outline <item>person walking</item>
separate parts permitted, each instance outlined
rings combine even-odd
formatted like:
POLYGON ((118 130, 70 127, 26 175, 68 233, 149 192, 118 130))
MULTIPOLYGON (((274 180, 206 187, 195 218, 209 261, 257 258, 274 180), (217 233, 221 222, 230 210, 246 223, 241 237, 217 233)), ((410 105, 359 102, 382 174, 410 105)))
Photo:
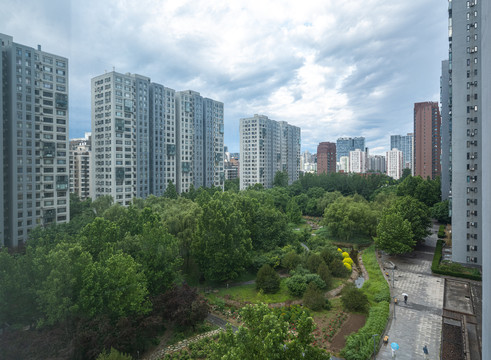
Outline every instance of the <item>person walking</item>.
POLYGON ((404 303, 407 304, 408 295, 406 293, 404 296, 404 303))

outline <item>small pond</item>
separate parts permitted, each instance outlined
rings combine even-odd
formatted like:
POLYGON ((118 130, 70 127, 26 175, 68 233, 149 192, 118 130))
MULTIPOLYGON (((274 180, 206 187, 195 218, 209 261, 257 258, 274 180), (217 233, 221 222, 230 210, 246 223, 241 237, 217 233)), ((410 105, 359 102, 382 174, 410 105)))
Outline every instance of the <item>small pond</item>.
POLYGON ((354 282, 356 287, 359 288, 361 288, 362 287, 364 283, 364 279, 363 276, 359 276, 354 282))

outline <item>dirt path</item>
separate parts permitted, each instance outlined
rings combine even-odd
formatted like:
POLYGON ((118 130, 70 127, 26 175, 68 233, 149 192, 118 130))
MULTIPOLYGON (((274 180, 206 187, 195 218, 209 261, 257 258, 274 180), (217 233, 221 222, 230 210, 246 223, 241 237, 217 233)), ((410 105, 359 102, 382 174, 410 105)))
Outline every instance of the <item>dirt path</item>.
POLYGON ((349 314, 348 318, 343 324, 340 329, 335 336, 334 336, 330 345, 330 349, 332 352, 339 353, 344 347, 346 343, 345 337, 354 332, 356 332, 365 325, 366 315, 360 314, 349 314))

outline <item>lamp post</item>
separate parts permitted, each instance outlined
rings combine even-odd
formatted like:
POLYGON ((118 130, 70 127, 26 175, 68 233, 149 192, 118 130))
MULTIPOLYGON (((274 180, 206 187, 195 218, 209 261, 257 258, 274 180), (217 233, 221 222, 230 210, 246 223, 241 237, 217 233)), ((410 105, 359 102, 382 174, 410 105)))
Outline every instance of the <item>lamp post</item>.
POLYGON ((379 334, 375 334, 373 335, 372 335, 374 346, 373 359, 375 360, 376 358, 376 346, 375 339, 378 335, 379 337, 379 334))

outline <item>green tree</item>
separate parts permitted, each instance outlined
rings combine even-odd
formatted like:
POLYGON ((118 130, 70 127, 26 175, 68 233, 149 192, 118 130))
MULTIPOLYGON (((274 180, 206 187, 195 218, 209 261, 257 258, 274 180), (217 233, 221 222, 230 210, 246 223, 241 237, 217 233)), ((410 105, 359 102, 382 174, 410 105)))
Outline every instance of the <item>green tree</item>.
POLYGON ((431 216, 439 222, 445 224, 451 223, 451 218, 449 214, 449 200, 444 200, 444 201, 436 203, 434 205, 431 210, 431 216))
POLYGON ((364 313, 368 311, 369 307, 369 302, 366 294, 362 290, 358 289, 352 285, 351 286, 347 286, 342 290, 341 297, 341 301, 345 310, 351 312, 360 312, 364 313))
POLYGON ((328 267, 325 263, 326 262, 321 262, 316 272, 324 282, 325 283, 327 288, 330 288, 332 284, 332 276, 330 271, 328 267))
POLYGON ((113 199, 111 195, 106 195, 96 198, 91 204, 91 206, 95 214, 95 215, 99 217, 103 215, 104 211, 105 211, 114 203, 113 199))
POLYGON ((98 356, 96 360, 132 360, 133 358, 132 356, 121 352, 111 347, 110 351, 104 351, 98 356))
POLYGON ((116 319, 125 316, 144 314, 150 312, 150 304, 148 300, 148 291, 146 285, 146 279, 140 265, 130 256, 121 252, 117 252, 105 258, 90 264, 85 268, 82 274, 82 288, 80 292, 80 311, 86 316, 91 317, 104 314, 116 319))
POLYGON ((198 223, 198 228, 192 244, 192 249, 194 256, 200 267, 206 279, 210 280, 221 281, 232 280, 238 277, 241 272, 249 265, 250 259, 249 253, 252 249, 250 235, 245 225, 243 215, 236 205, 237 198, 238 194, 217 192, 209 202, 202 205, 203 212, 198 223))
POLYGON ((430 211, 426 205, 418 200, 410 196, 405 196, 397 199, 389 211, 398 213, 405 219, 409 221, 414 241, 419 242, 432 233, 427 229, 431 226, 430 211))
POLYGON ((377 237, 375 238, 375 242, 378 248, 391 254, 400 254, 409 252, 413 250, 416 243, 414 240, 409 221, 404 219, 399 213, 387 212, 381 219, 377 228, 377 237))
POLYGON ((240 179, 238 178, 234 178, 236 179, 225 180, 224 189, 225 191, 229 191, 233 192, 238 193, 240 189, 240 179))
POLYGON ((300 222, 302 218, 302 213, 299 206, 298 205, 294 198, 293 198, 289 200, 286 208, 286 212, 288 217, 289 222, 296 224, 300 222))
POLYGON ((281 280, 279 276, 273 268, 267 264, 264 264, 259 270, 257 274, 256 281, 256 288, 258 291, 262 289, 264 293, 276 293, 280 288, 280 284, 281 280))
POLYGON ((176 188, 173 182, 169 180, 166 188, 163 195, 164 197, 172 199, 176 199, 178 198, 178 194, 176 190, 176 188))
POLYGON ((322 310, 326 303, 326 300, 322 291, 318 288, 316 284, 312 282, 307 285, 307 288, 303 296, 303 304, 313 311, 317 311, 322 310))
POLYGON ((273 186, 283 187, 287 187, 288 185, 288 175, 287 171, 277 171, 275 174, 273 182, 273 186))
POLYGON ((236 360, 275 359, 295 360, 302 359, 329 359, 329 355, 322 349, 312 346, 313 338, 312 331, 316 328, 313 320, 306 311, 300 312, 294 324, 296 331, 290 331, 289 324, 280 314, 270 309, 264 304, 248 305, 240 311, 244 323, 235 334, 230 327, 220 334, 219 341, 212 344, 213 352, 210 356, 211 360, 225 359, 236 360))
POLYGON ((307 259, 306 265, 308 270, 312 273, 316 273, 317 270, 321 263, 324 263, 324 261, 322 257, 318 254, 311 252, 310 252, 307 259))
POLYGON ((288 270, 292 270, 296 268, 300 264, 302 260, 301 260, 300 256, 293 251, 291 251, 284 256, 281 261, 283 267, 287 269, 288 270))

